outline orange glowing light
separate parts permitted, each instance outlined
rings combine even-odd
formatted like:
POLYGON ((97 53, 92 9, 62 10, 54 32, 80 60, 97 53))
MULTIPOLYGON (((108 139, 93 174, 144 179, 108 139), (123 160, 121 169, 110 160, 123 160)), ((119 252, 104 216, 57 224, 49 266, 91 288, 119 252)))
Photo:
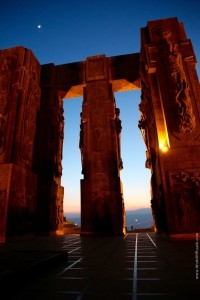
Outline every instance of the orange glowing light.
POLYGON ((166 146, 162 146, 164 147, 160 148, 162 152, 166 152, 170 149, 166 146))
POLYGON ((159 141, 159 148, 162 152, 166 153, 169 149, 169 147, 167 141, 166 140, 164 141, 159 141))

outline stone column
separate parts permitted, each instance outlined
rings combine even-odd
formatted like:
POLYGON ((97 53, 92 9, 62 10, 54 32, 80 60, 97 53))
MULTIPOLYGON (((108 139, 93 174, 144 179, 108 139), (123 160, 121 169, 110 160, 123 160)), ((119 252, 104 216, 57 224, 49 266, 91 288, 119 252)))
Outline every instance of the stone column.
POLYGON ((119 137, 121 130, 121 124, 119 118, 119 111, 116 111, 116 106, 111 84, 108 79, 108 71, 107 62, 105 56, 101 55, 87 58, 86 65, 86 85, 84 89, 84 99, 82 107, 81 122, 80 147, 82 159, 82 172, 85 178, 81 180, 81 226, 82 234, 95 234, 99 233, 118 234, 123 234, 125 226, 124 215, 124 205, 122 187, 119 172, 122 166, 122 161, 120 155, 120 148, 119 137))
POLYGON ((152 207, 155 219, 157 229, 167 231, 172 234, 194 233, 200 231, 200 207, 199 203, 200 195, 200 118, 200 90, 199 81, 195 70, 196 62, 195 56, 191 42, 186 36, 183 24, 178 22, 177 18, 171 18, 162 20, 148 22, 147 27, 141 30, 142 45, 141 52, 141 68, 142 94, 140 107, 141 115, 139 126, 142 131, 147 148, 147 166, 151 168, 152 176, 152 207))
POLYGON ((37 213, 36 229, 38 233, 58 233, 58 234, 62 233, 63 225, 63 205, 64 189, 61 185, 62 167, 62 157, 64 133, 64 119, 63 102, 59 92, 55 86, 55 67, 52 63, 47 65, 43 65, 41 69, 41 103, 37 121, 36 143, 34 161, 34 168, 38 175, 37 213))
POLYGON ((40 90, 39 86, 40 72, 40 65, 30 50, 25 49, 21 46, 0 51, 0 180, 1 209, 0 228, 1 241, 5 240, 6 230, 9 234, 30 232, 33 228, 35 214, 37 182, 37 176, 32 169, 37 114, 40 102, 40 90))

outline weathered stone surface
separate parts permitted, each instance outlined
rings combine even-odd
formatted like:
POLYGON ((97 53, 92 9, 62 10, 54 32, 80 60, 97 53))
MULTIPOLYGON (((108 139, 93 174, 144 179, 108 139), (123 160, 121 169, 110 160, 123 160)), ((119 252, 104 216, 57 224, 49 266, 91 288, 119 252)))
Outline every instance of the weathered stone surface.
POLYGON ((82 233, 102 233, 123 234, 125 230, 124 209, 123 195, 121 187, 119 171, 122 167, 122 162, 120 152, 120 142, 121 122, 119 118, 119 110, 117 110, 111 84, 108 82, 108 70, 105 56, 98 56, 96 57, 89 57, 86 62, 86 86, 84 89, 84 98, 81 117, 81 133, 80 146, 82 157, 83 172, 84 178, 81 182, 81 210, 82 214, 81 221, 81 227, 82 233))
POLYGON ((6 234, 7 215, 9 198, 10 190, 10 181, 12 168, 12 164, 1 164, 0 173, 0 242, 5 242, 6 234))
MULTIPOLYGON (((36 127, 36 117, 40 102, 40 89, 39 85, 40 77, 40 65, 30 50, 25 49, 22 47, 18 47, 0 51, 0 162, 1 184, 6 185, 1 194, 2 206, 3 200, 5 205, 3 209, 5 216, 0 220, 5 231, 5 225, 9 234, 26 232, 28 226, 33 228, 34 208, 36 205, 36 189, 37 175, 32 172, 32 164, 34 148, 34 143, 36 127)), ((1 231, 1 237, 5 236, 5 232, 1 231)))
POLYGON ((141 34, 142 42, 140 75, 141 73, 142 92, 140 108, 141 116, 139 123, 147 148, 147 166, 151 169, 152 177, 151 183, 152 187, 152 207, 155 219, 157 230, 163 230, 172 233, 183 233, 198 232, 200 229, 200 214, 199 199, 200 191, 199 182, 200 160, 200 126, 199 122, 200 104, 200 90, 197 75, 195 70, 196 62, 195 55, 190 40, 187 39, 183 24, 178 22, 177 18, 148 22, 147 27, 142 29, 141 34))
POLYGON ((64 189, 61 185, 64 130, 63 99, 84 95, 80 126, 80 147, 82 163, 81 200, 82 233, 102 233, 123 234, 125 226, 123 193, 120 178, 120 171, 123 166, 120 147, 121 123, 119 110, 115 104, 113 92, 142 88, 140 108, 141 115, 139 125, 146 147, 146 166, 151 172, 151 188, 152 198, 151 203, 157 231, 163 231, 173 234, 193 233, 200 231, 200 209, 199 205, 200 193, 199 177, 200 171, 200 87, 195 69, 196 61, 191 42, 187 38, 183 24, 178 22, 177 18, 172 18, 148 22, 146 27, 141 29, 141 52, 107 58, 103 55, 88 57, 86 61, 60 65, 49 64, 41 66, 30 50, 20 47, 13 48, 0 51, 0 241, 5 241, 6 233, 15 234, 30 232, 61 232, 63 227, 63 203, 64 189))
POLYGON ((61 185, 63 148, 64 130, 63 102, 61 97, 59 91, 54 88, 54 65, 49 65, 42 67, 41 78, 41 90, 42 88, 40 110, 38 114, 34 163, 34 170, 38 175, 37 198, 37 207, 36 211, 37 219, 36 230, 39 232, 54 232, 61 231, 63 227, 63 203, 64 189, 61 185), (45 77, 47 81, 44 80, 45 77))

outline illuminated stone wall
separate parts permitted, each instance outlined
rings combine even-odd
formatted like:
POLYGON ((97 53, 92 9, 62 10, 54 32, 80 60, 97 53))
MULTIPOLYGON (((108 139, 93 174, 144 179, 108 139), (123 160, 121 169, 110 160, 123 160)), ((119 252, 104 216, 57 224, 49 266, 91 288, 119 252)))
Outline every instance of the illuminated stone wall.
POLYGON ((151 181, 152 197, 151 202, 156 224, 157 230, 164 230, 171 234, 176 233, 191 233, 199 230, 200 220, 200 132, 200 88, 198 78, 195 70, 196 62, 195 56, 191 42, 186 36, 183 24, 178 22, 176 18, 148 22, 147 27, 141 30, 141 39, 142 43, 141 56, 141 70, 140 68, 142 91, 140 108, 141 114, 141 118, 139 124, 147 149, 147 160, 146 165, 151 169, 152 177, 151 181))

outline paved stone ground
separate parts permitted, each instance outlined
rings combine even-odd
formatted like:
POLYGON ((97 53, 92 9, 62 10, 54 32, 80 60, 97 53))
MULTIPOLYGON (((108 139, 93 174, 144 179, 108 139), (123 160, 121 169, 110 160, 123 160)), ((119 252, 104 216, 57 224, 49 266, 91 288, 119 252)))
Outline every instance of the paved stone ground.
POLYGON ((39 300, 90 299, 94 300, 119 299, 143 300, 156 299, 200 299, 200 283, 196 276, 195 261, 196 241, 169 241, 166 237, 152 233, 129 234, 124 237, 81 237, 77 235, 71 235, 48 237, 31 237, 11 239, 5 244, 0 246, 0 279, 1 288, 5 295, 1 299, 39 300), (6 277, 8 272, 10 277, 6 277), (66 256, 68 252, 68 261, 66 256))

